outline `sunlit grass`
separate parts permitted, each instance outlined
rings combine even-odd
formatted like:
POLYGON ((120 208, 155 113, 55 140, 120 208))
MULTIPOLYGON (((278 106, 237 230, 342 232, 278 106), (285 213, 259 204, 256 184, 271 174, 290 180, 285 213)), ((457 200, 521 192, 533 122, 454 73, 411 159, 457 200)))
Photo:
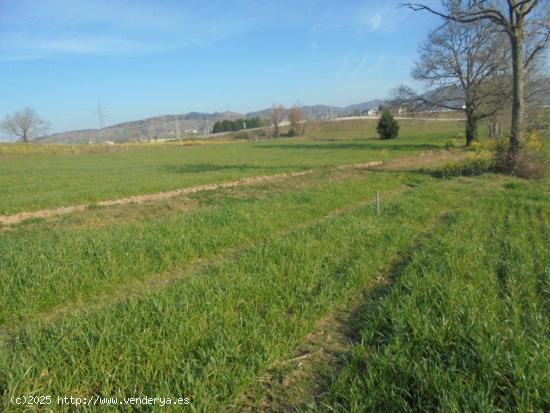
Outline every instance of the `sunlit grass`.
MULTIPOLYGON (((443 210, 458 200, 457 194, 442 192, 443 183, 439 182, 435 186, 385 202, 382 214, 378 215, 372 205, 360 206, 327 219, 260 243, 234 257, 177 281, 167 288, 79 315, 68 315, 56 320, 31 322, 22 327, 17 340, 9 343, 0 365, 0 371, 8 372, 1 382, 7 396, 20 392, 41 390, 54 394, 75 394, 88 396, 97 393, 122 396, 129 394, 166 394, 192 397, 194 410, 205 411, 231 405, 237 396, 272 362, 292 350, 306 333, 314 328, 317 320, 386 267, 400 250, 407 248, 420 231, 436 223, 443 210), (418 204, 418 197, 425 198, 425 202, 418 204)), ((295 196, 295 202, 314 205, 312 194, 295 196)))
POLYGON ((144 148, 108 153, 24 154, 0 159, 1 212, 97 200, 247 176, 316 168, 314 173, 299 177, 222 190, 201 192, 160 202, 91 208, 77 213, 0 228, 0 409, 17 409, 9 404, 10 396, 33 395, 191 397, 190 411, 239 411, 244 394, 254 398, 254 386, 272 366, 292 357, 308 335, 318 334, 321 323, 353 297, 364 297, 353 321, 358 330, 340 347, 352 350, 324 368, 327 393, 309 395, 303 411, 549 411, 550 297, 550 188, 548 180, 531 181, 480 172, 478 176, 439 178, 423 164, 427 157, 408 156, 439 149, 452 139, 459 144, 460 123, 412 122, 404 125, 402 138, 388 142, 375 139, 373 121, 350 121, 311 126, 304 137, 250 142, 144 148), (404 157, 387 170, 328 169, 336 165, 404 157), (379 215, 374 202, 378 190, 382 199, 379 215))
POLYGON ((464 208, 454 216, 452 225, 439 231, 414 254, 409 263, 399 275, 396 285, 386 298, 371 304, 362 316, 361 343, 356 345, 353 355, 333 380, 331 392, 322 403, 331 406, 330 411, 448 411, 548 411, 550 407, 550 332, 549 323, 550 293, 550 210, 547 197, 542 203, 535 190, 516 192, 510 190, 480 198, 471 208, 464 208))
MULTIPOLYGON (((362 174, 350 179, 329 181, 268 194, 264 197, 253 199, 227 196, 215 197, 215 192, 196 196, 201 207, 189 208, 166 214, 160 207, 157 214, 151 214, 98 226, 89 221, 76 226, 60 225, 55 228, 46 223, 31 231, 22 226, 20 230, 0 233, 0 271, 3 287, 0 291, 0 323, 30 315, 38 310, 45 309, 67 301, 93 295, 109 286, 116 288, 123 282, 139 278, 148 273, 160 272, 247 242, 268 238, 276 231, 324 216, 331 211, 359 201, 373 201, 377 189, 383 192, 398 188, 407 177, 375 174, 369 175, 362 174)), ((305 177, 302 182, 307 185, 309 177, 305 177)))
POLYGON ((89 203, 132 195, 162 191, 189 186, 235 179, 248 176, 262 175, 349 163, 391 159, 400 156, 443 147, 446 141, 460 130, 460 122, 403 122, 402 137, 386 144, 376 140, 375 121, 343 121, 338 123, 328 123, 313 127, 301 138, 282 138, 258 142, 213 143, 206 145, 184 145, 174 144, 162 145, 144 144, 108 146, 99 145, 40 145, 10 144, 9 148, 21 148, 23 155, 0 157, 0 186, 2 193, 0 200, 0 214, 85 203, 89 203), (99 148, 97 153, 86 153, 88 149, 99 148))

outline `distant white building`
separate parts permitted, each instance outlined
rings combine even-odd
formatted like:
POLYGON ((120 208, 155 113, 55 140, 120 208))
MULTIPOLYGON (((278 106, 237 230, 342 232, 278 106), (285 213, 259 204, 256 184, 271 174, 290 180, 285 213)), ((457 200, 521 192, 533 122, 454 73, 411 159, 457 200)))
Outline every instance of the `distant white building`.
POLYGON ((186 134, 197 134, 198 132, 198 130, 196 129, 187 129, 183 132, 186 134))
POLYGON ((106 140, 108 141, 104 141, 104 144, 107 145, 112 145, 116 144, 112 141, 106 140))
POLYGON ((379 112, 376 108, 372 108, 367 110, 367 116, 376 116, 380 113, 379 112))

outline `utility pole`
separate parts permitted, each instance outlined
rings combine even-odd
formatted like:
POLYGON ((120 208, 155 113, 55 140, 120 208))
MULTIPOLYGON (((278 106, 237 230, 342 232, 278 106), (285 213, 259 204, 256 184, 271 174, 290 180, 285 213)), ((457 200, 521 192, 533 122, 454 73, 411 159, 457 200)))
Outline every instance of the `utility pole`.
POLYGON ((206 118, 206 123, 205 130, 204 132, 206 137, 209 133, 209 122, 208 118, 206 118))
POLYGON ((98 120, 98 129, 103 129, 104 127, 104 115, 103 111, 104 107, 101 104, 100 100, 98 100, 97 103, 97 108, 95 113, 97 114, 98 120))
POLYGON ((182 142, 181 139, 179 125, 178 119, 176 114, 175 116, 175 120, 176 132, 177 139, 181 142, 180 143, 182 142))

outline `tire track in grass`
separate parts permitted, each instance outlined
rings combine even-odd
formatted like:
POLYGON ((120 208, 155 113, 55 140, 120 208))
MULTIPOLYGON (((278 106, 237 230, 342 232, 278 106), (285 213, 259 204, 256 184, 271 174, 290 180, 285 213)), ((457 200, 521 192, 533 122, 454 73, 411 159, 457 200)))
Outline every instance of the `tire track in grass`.
MULTIPOLYGON (((337 375, 344 362, 352 353, 354 344, 361 341, 362 315, 372 312, 377 306, 379 300, 388 294, 397 281, 400 274, 412 260, 415 251, 422 249, 429 239, 444 226, 451 226, 454 222, 449 211, 442 214, 435 225, 421 233, 405 252, 397 255, 388 270, 367 284, 360 294, 351 300, 342 308, 328 315, 320 322, 317 332, 309 335, 290 358, 274 365, 249 389, 244 393, 242 401, 235 410, 240 411, 298 411, 311 409, 311 406, 318 406, 328 388, 331 377, 337 375)), ((505 229, 498 225, 492 228, 492 235, 487 240, 497 240, 512 227, 510 215, 514 214, 518 218, 516 211, 508 204, 503 205, 491 204, 487 209, 486 217, 505 215, 505 229)), ((498 251, 499 243, 492 249, 498 251)), ((329 410, 330 406, 323 406, 329 410)))
POLYGON ((507 389, 498 392, 499 397, 503 400, 511 399, 510 404, 516 406, 517 410, 531 411, 533 404, 544 405, 544 390, 545 386, 541 385, 539 367, 543 365, 545 357, 538 353, 548 345, 548 309, 544 291, 539 284, 545 277, 543 268, 547 253, 539 254, 539 249, 546 251, 540 232, 544 233, 544 218, 538 224, 534 221, 537 215, 535 207, 519 197, 510 198, 505 219, 510 225, 501 235, 506 241, 507 248, 500 251, 500 256, 507 273, 507 288, 502 298, 501 323, 505 325, 510 339, 502 346, 513 356, 503 373, 497 378, 498 388, 507 389))
POLYGON ((502 235, 511 232, 511 220, 510 216, 512 209, 509 201, 505 203, 504 217, 501 230, 500 225, 496 225, 496 229, 494 239, 499 245, 494 247, 499 253, 499 257, 496 268, 495 273, 499 288, 499 291, 501 298, 505 298, 508 293, 508 269, 506 266, 506 258, 510 252, 510 247, 507 238, 502 235))
POLYGON ((269 367, 254 384, 245 390, 232 410, 241 412, 280 411, 298 411, 321 400, 329 385, 330 377, 336 373, 350 355, 355 344, 361 341, 362 314, 370 312, 378 305, 378 301, 389 293, 398 280, 403 269, 407 267, 412 260, 416 251, 421 250, 429 239, 443 226, 451 224, 453 220, 449 210, 444 211, 412 240, 409 247, 395 255, 378 276, 367 282, 365 286, 352 294, 346 303, 340 306, 320 320, 315 331, 307 335, 299 346, 287 359, 278 361, 269 367))
MULTIPOLYGON (((388 363, 398 363, 397 355, 387 353, 386 349, 390 350, 396 336, 403 330, 414 337, 413 323, 426 317, 437 317, 441 307, 445 307, 448 297, 436 282, 429 275, 431 255, 442 253, 445 238, 456 232, 463 223, 461 211, 454 215, 449 215, 444 226, 439 226, 432 237, 428 237, 413 253, 412 259, 405 265, 400 268, 394 287, 382 297, 374 297, 363 304, 356 321, 361 339, 354 342, 351 349, 344 355, 341 368, 331 370, 327 376, 328 385, 326 392, 302 409, 309 411, 350 411, 354 408, 361 412, 360 403, 346 401, 347 391, 364 393, 362 378, 369 373, 369 359, 378 351, 392 359, 388 363), (385 305, 393 302, 395 307, 405 310, 412 321, 400 323, 385 305), (425 314, 419 313, 416 308, 406 304, 424 305, 424 299, 415 292, 415 288, 433 298, 430 308, 424 309, 425 314), (346 384, 340 387, 337 400, 332 397, 334 383, 341 381, 346 384), (422 274, 419 286, 411 279, 411 272, 418 271, 422 274), (393 301, 397 295, 399 302, 393 301), (419 301, 414 299, 416 294, 419 301)), ((384 387, 386 381, 389 387, 398 381, 393 370, 387 372, 387 377, 382 374, 380 387, 384 387)), ((395 406, 375 409, 371 406, 365 410, 401 411, 395 406)), ((429 341, 423 344, 438 347, 435 338, 433 343, 429 341)), ((420 354, 429 354, 428 350, 419 349, 420 354)), ((420 337, 424 332, 416 330, 420 337)), ((472 224, 465 232, 470 232, 472 224)), ((406 343, 407 337, 402 338, 406 343)), ((407 389, 410 393, 415 390, 407 389)))
MULTIPOLYGON (((544 337, 547 330, 534 293, 533 255, 527 241, 529 212, 522 200, 512 196, 503 197, 498 194, 485 198, 465 222, 454 240, 448 235, 446 242, 453 255, 439 256, 438 263, 433 269, 434 279, 444 276, 450 278, 440 288, 445 293, 441 308, 437 309, 438 300, 431 297, 431 285, 424 291, 419 289, 413 308, 417 308, 424 313, 441 311, 445 318, 430 316, 426 325, 430 333, 420 341, 414 332, 423 330, 412 315, 398 307, 400 297, 395 296, 396 326, 404 318, 417 329, 402 329, 398 340, 392 340, 391 347, 383 347, 369 363, 368 358, 358 357, 363 364, 356 364, 356 371, 348 370, 349 378, 342 374, 337 397, 332 399, 339 409, 359 405, 390 409, 401 403, 402 409, 419 410, 427 407, 448 410, 453 404, 463 410, 539 411, 532 406, 544 406, 545 392, 544 369, 548 359, 543 355, 549 341, 544 337), (468 247, 473 265, 459 258, 458 248, 468 247), (344 385, 361 382, 360 388, 348 391, 344 385), (442 271, 437 266, 443 266, 447 260, 451 272, 442 271), (431 330, 441 341, 431 342, 431 330), (481 256, 475 253, 478 245, 481 256), (410 346, 401 344, 410 340, 410 346), (377 394, 371 398, 367 393, 377 394), (387 390, 376 390, 387 386, 387 390)), ((415 276, 419 283, 425 276, 421 268, 415 276)), ((378 341, 373 340, 373 349, 378 341)))
POLYGON ((516 198, 511 198, 506 204, 503 221, 503 227, 498 235, 499 243, 493 247, 499 252, 499 261, 496 273, 499 282, 501 298, 513 308, 520 308, 524 306, 536 306, 537 302, 540 297, 536 290, 536 277, 529 277, 530 274, 540 274, 539 262, 541 257, 538 253, 539 239, 536 240, 539 225, 533 225, 533 210, 532 206, 516 198), (531 248, 525 248, 528 244, 531 248))

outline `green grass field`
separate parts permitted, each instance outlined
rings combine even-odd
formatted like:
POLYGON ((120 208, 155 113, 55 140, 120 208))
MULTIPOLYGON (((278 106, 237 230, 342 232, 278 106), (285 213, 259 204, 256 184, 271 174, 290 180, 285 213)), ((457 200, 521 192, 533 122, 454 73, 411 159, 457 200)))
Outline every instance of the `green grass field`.
POLYGON ((415 251, 402 271, 395 287, 388 295, 361 314, 361 342, 354 347, 352 355, 334 380, 327 401, 339 411, 548 411, 550 407, 550 352, 550 258, 548 193, 545 199, 522 184, 504 183, 505 190, 483 196, 473 210, 463 210, 449 216, 450 224, 440 228, 415 251))
POLYGON ((163 145, 144 144, 97 148, 77 147, 69 154, 63 145, 28 145, 19 151, 20 145, 4 145, 4 150, 0 145, 0 186, 2 193, 0 200, 0 214, 10 214, 21 211, 64 206, 82 203, 89 203, 132 195, 163 191, 195 185, 236 179, 248 176, 272 174, 340 164, 390 159, 403 154, 417 154, 424 150, 440 147, 460 133, 460 124, 456 122, 437 122, 408 121, 403 123, 401 140, 384 144, 376 139, 375 125, 373 121, 346 121, 310 128, 305 137, 254 142, 227 143, 214 141, 203 145, 180 145, 176 143, 163 145), (87 149, 99 151, 88 154, 87 149))
MULTIPOLYGON (((548 178, 534 182, 496 174, 440 179, 429 170, 462 155, 463 149, 442 149, 461 132, 455 122, 405 122, 403 137, 389 142, 375 140, 371 122, 349 121, 312 126, 305 137, 252 142, 211 143, 185 147, 132 147, 129 152, 57 154, 17 154, 13 151, 0 160, 1 184, 7 186, 0 203, 3 214, 87 202, 242 177, 313 168, 308 175, 186 195, 156 202, 100 207, 0 228, 0 409, 7 411, 75 411, 75 406, 57 406, 57 396, 72 396, 92 404, 111 397, 189 397, 189 405, 166 408, 170 411, 372 411, 541 412, 550 410, 550 187, 548 178), (53 395, 51 406, 23 406, 12 403, 15 397, 53 395), (337 166, 382 159, 386 163, 373 169, 337 166), (381 198, 379 214, 375 202, 377 190, 381 198)), ((92 405, 78 407, 86 411, 160 411, 160 406, 92 405)))

